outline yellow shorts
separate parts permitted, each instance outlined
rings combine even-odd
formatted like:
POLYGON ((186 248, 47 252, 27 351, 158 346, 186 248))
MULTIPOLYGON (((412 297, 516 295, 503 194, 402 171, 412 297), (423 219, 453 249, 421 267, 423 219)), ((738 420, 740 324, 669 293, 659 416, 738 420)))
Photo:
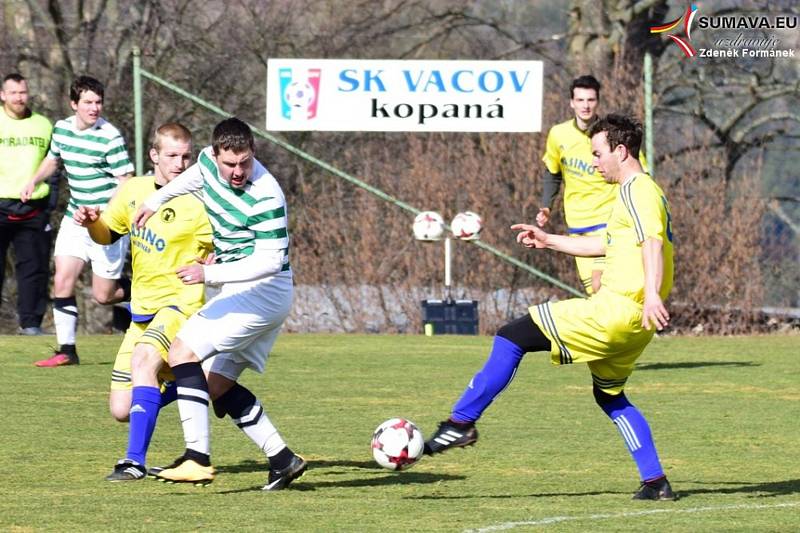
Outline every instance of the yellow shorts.
POLYGON ((528 308, 533 320, 552 343, 551 356, 553 364, 588 363, 594 384, 607 393, 615 395, 620 393, 633 370, 636 361, 652 338, 655 330, 646 330, 641 327, 642 306, 634 301, 605 289, 587 299, 576 298, 553 303, 548 302, 528 308))
MULTIPOLYGON (((187 318, 184 314, 174 308, 163 308, 158 311, 150 322, 137 323, 131 322, 117 354, 112 372, 111 390, 128 390, 132 389, 131 366, 132 353, 136 344, 147 344, 155 347, 161 355, 162 359, 166 362, 171 342, 187 318)), ((158 376, 160 382, 175 380, 168 366, 164 365, 158 376)))
MULTIPOLYGON (((605 256, 600 257, 575 257, 576 266, 580 280, 586 292, 590 295, 593 293, 592 286, 592 271, 603 271, 605 268, 605 256)), ((600 236, 605 238, 606 232, 606 228, 579 234, 573 234, 570 236, 600 236)))

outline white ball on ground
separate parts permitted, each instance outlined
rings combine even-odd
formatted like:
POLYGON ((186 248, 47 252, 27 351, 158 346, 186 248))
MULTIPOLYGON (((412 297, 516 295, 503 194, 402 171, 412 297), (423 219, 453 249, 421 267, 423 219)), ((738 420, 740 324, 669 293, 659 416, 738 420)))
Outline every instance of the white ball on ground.
POLYGON ((382 467, 391 470, 403 470, 411 467, 422 457, 424 450, 424 439, 418 427, 412 422, 403 418, 392 418, 379 425, 373 433, 372 442, 372 448, 373 456, 378 464, 382 467))

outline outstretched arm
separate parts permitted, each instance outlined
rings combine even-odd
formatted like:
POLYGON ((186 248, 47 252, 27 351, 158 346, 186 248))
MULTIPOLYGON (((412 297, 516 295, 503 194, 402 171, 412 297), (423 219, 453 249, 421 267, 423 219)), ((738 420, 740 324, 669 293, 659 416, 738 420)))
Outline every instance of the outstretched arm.
POLYGON ((73 213, 73 218, 76 223, 87 228, 89 234, 93 241, 101 245, 107 245, 112 243, 114 239, 112 238, 111 231, 101 217, 101 213, 100 209, 96 207, 81 206, 73 213))
POLYGON ((511 226, 511 229, 519 232, 516 238, 517 242, 528 248, 546 248, 579 257, 597 257, 605 254, 605 244, 601 236, 582 236, 572 237, 564 235, 550 234, 536 226, 527 224, 516 224, 511 226))

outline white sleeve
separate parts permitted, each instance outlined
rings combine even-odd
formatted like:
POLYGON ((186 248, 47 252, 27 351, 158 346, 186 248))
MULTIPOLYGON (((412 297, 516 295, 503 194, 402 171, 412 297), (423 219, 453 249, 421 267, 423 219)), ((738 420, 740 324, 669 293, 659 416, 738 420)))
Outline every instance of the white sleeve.
POLYGON ((148 197, 144 204, 145 206, 153 211, 157 211, 159 207, 171 199, 178 196, 200 190, 203 186, 203 176, 201 172, 199 164, 195 163, 182 173, 167 184, 148 197))
POLYGON ((204 266, 205 283, 213 285, 222 283, 251 281, 275 275, 281 271, 284 263, 285 249, 270 249, 260 248, 257 243, 253 252, 249 257, 235 261, 204 266))

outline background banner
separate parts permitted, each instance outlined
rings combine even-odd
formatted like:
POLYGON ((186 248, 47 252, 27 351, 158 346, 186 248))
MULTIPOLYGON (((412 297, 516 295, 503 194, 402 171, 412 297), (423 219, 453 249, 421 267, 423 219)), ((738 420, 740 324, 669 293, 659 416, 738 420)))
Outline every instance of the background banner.
POLYGON ((415 131, 488 132, 537 132, 541 130, 542 88, 543 65, 540 61, 343 60, 303 59, 270 59, 268 63, 267 84, 266 129, 274 131, 415 131))

